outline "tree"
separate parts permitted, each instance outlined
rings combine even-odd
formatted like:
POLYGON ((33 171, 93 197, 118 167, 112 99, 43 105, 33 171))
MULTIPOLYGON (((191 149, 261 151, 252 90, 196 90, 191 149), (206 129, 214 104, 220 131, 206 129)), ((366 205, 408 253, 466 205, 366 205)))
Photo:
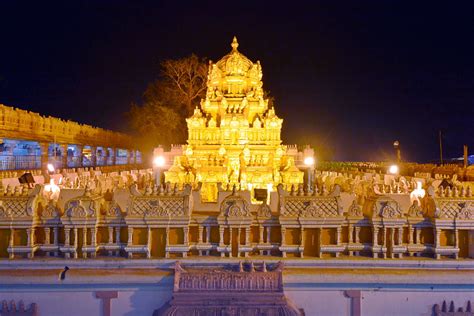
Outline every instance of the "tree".
POLYGON ((143 150, 150 151, 159 144, 167 146, 171 144, 182 143, 186 140, 186 125, 185 118, 189 117, 193 112, 194 108, 199 105, 200 99, 205 96, 207 77, 207 64, 205 59, 197 57, 193 54, 185 58, 174 60, 166 60, 161 63, 161 69, 159 79, 148 85, 143 95, 143 101, 141 105, 136 104, 132 104, 128 114, 130 126, 136 133, 143 150))

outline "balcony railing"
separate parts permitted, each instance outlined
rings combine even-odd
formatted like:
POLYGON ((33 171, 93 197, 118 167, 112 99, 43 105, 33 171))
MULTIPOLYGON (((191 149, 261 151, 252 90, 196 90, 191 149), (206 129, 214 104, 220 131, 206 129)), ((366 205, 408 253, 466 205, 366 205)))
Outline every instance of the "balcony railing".
POLYGON ((37 169, 41 168, 41 157, 34 155, 17 156, 11 155, 0 155, 0 170, 22 170, 37 169))

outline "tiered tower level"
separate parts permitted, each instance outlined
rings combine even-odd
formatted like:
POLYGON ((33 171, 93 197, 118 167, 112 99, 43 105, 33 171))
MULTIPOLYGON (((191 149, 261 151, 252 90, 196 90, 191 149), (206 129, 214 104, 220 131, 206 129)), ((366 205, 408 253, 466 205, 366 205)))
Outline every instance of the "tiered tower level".
POLYGON ((281 144, 281 131, 283 120, 276 115, 274 108, 269 106, 269 100, 265 98, 262 79, 262 68, 259 61, 254 63, 238 51, 238 42, 234 36, 231 52, 215 63, 210 60, 206 97, 201 100, 200 108, 196 108, 193 115, 186 120, 188 129, 188 140, 181 156, 175 157, 173 165, 165 174, 165 181, 173 183, 202 183, 203 199, 211 201, 217 198, 217 184, 236 186, 241 189, 263 188, 272 191, 280 183, 289 186, 303 182, 303 174, 295 165, 294 157, 287 154, 287 146, 281 144))

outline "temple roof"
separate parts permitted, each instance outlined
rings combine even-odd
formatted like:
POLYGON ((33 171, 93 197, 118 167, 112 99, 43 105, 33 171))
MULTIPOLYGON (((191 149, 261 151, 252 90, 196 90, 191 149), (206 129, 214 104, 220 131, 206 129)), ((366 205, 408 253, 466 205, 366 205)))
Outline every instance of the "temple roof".
POLYGON ((220 68, 223 73, 227 75, 244 75, 253 67, 253 63, 248 58, 238 51, 239 44, 235 35, 231 44, 232 49, 230 53, 221 58, 216 64, 217 67, 220 68))

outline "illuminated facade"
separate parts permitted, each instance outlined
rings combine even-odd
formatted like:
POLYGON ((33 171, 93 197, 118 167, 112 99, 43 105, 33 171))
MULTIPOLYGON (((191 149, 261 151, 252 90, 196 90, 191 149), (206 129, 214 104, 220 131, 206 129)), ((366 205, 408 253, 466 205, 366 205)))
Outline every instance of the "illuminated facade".
POLYGON ((303 173, 295 165, 295 157, 289 154, 286 146, 282 145, 281 136, 282 120, 275 113, 275 109, 269 106, 269 100, 265 98, 262 79, 262 68, 258 60, 255 64, 238 51, 238 43, 235 36, 232 43, 232 51, 216 63, 209 62, 209 69, 206 98, 201 100, 201 107, 195 109, 194 114, 186 120, 188 128, 188 138, 187 145, 183 147, 183 154, 174 158, 173 166, 165 174, 166 182, 182 184, 189 183, 195 184, 202 182, 202 192, 204 201, 217 201, 217 184, 234 186, 251 191, 256 188, 274 191, 279 182, 289 186, 303 182, 303 173))

